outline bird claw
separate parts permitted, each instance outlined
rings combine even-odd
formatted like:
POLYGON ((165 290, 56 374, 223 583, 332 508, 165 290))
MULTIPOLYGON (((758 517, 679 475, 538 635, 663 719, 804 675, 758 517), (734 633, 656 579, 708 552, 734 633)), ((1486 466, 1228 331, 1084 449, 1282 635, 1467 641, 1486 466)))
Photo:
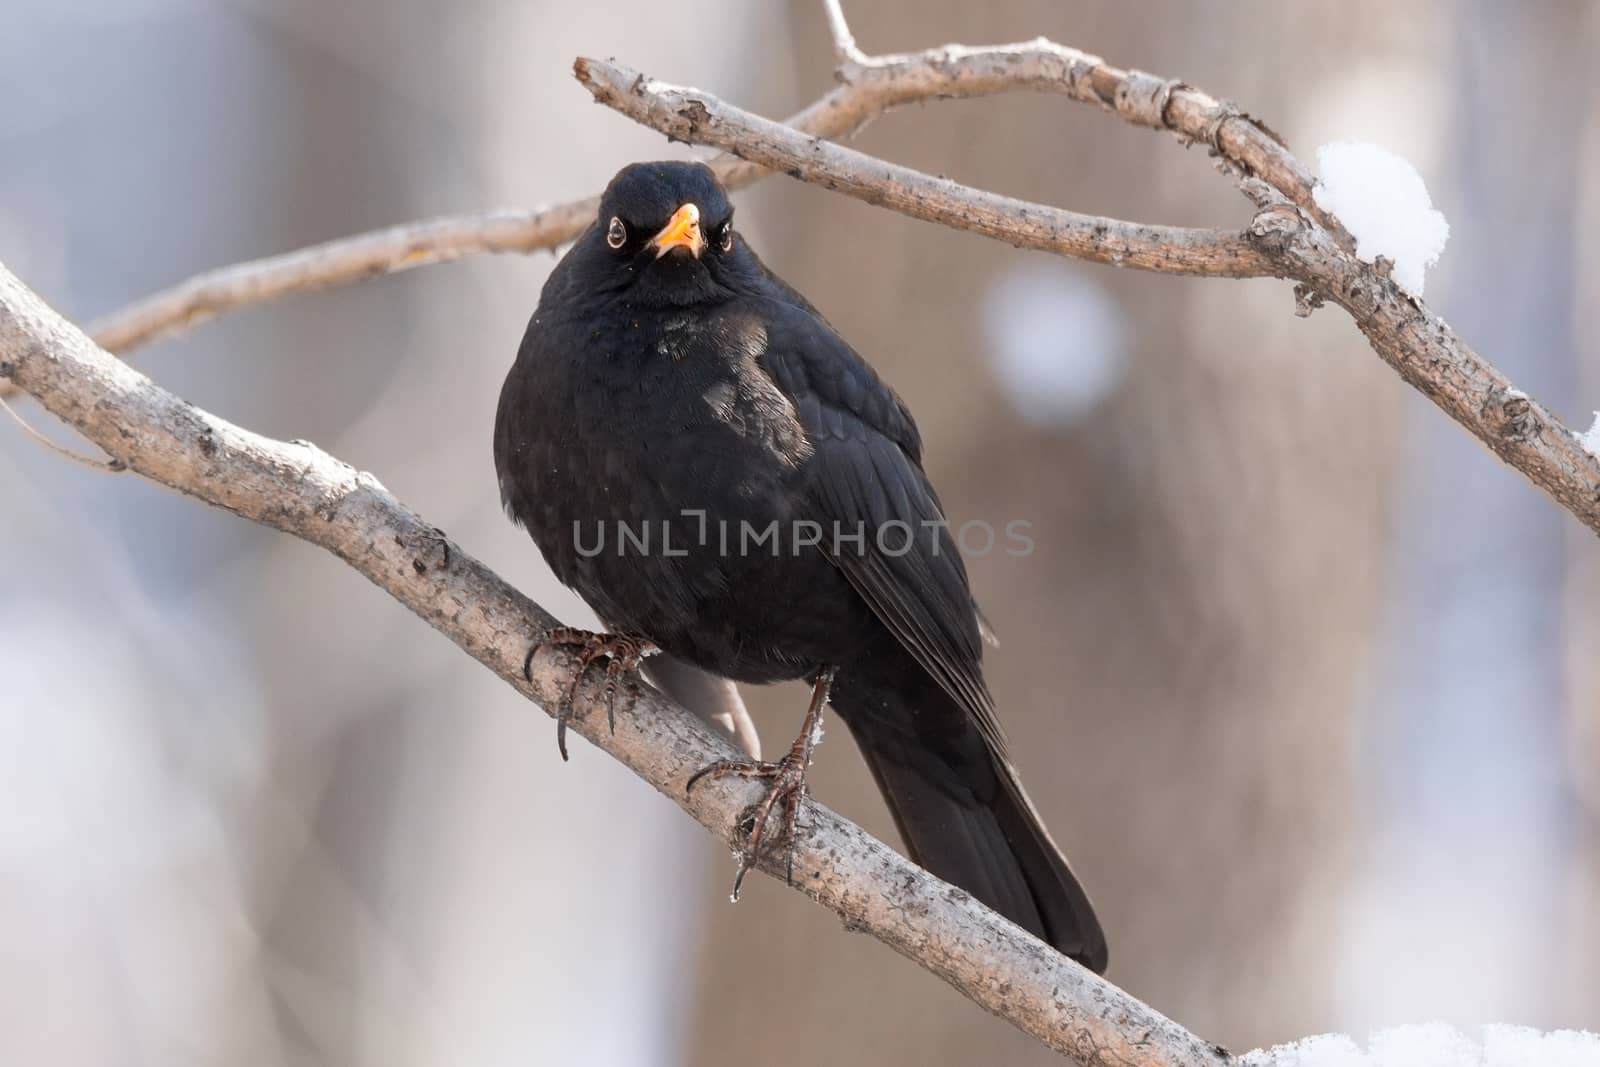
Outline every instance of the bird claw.
POLYGON ((818 671, 800 735, 785 756, 776 763, 746 759, 726 759, 713 762, 690 777, 685 786, 686 797, 701 780, 731 777, 768 780, 764 796, 740 818, 741 831, 746 817, 751 824, 737 857, 738 867, 730 898, 736 903, 746 874, 758 862, 769 818, 775 806, 781 801, 784 821, 780 837, 786 851, 786 884, 792 885, 795 846, 798 836, 800 807, 808 792, 806 776, 815 745, 820 741, 823 710, 827 704, 836 672, 832 665, 818 671))
POLYGON ((801 752, 797 747, 775 763, 756 760, 732 759, 719 760, 703 768, 690 777, 684 790, 687 796, 701 780, 734 777, 746 779, 765 779, 769 783, 764 796, 748 809, 739 822, 742 830, 746 818, 750 820, 750 829, 744 836, 744 843, 737 856, 738 866, 730 898, 737 902, 746 873, 757 863, 766 839, 768 822, 774 808, 782 802, 783 826, 776 839, 786 848, 786 883, 791 885, 800 806, 807 793, 806 774, 809 752, 801 752))
POLYGON ((638 692, 637 676, 644 660, 659 653, 660 649, 648 640, 634 635, 599 633, 568 627, 556 627, 531 646, 524 660, 523 671, 525 679, 531 683, 531 665, 534 657, 542 648, 557 647, 577 650, 578 665, 563 693, 556 715, 558 749, 564 762, 569 758, 566 743, 567 724, 574 718, 575 697, 590 666, 599 659, 607 659, 603 693, 610 732, 615 733, 615 710, 617 691, 625 682, 633 696, 638 692))

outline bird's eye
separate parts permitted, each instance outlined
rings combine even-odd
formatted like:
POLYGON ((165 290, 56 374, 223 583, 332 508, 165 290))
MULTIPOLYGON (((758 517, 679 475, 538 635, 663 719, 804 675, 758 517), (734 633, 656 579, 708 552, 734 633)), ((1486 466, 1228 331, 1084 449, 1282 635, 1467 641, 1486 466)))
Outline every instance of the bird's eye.
POLYGON ((733 243, 733 232, 731 221, 723 223, 718 229, 717 234, 717 246, 723 252, 727 252, 731 250, 733 243))
POLYGON ((621 249, 627 240, 627 230, 625 225, 619 217, 613 216, 609 222, 606 240, 609 247, 615 250, 621 249))

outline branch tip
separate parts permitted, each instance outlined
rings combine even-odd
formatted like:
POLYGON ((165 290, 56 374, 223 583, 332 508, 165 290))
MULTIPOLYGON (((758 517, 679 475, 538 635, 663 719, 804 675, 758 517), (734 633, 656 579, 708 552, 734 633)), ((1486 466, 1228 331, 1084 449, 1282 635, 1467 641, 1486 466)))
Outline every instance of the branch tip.
POLYGON ((841 82, 853 81, 851 69, 868 61, 869 57, 857 46, 843 10, 842 0, 822 0, 829 27, 836 64, 836 75, 841 82))

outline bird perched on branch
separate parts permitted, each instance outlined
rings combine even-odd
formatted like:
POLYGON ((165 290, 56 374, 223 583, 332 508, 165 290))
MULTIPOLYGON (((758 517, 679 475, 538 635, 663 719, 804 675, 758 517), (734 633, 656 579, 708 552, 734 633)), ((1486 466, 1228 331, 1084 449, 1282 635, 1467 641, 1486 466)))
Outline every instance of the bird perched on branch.
POLYGON ((664 162, 629 165, 605 189, 597 219, 558 263, 546 284, 500 398, 493 445, 502 498, 510 516, 526 527, 558 577, 581 594, 612 632, 598 635, 563 628, 539 641, 578 648, 581 666, 557 715, 561 745, 578 681, 591 662, 607 659, 606 708, 648 655, 661 651, 666 668, 651 674, 687 701, 724 697, 714 711, 752 746, 732 684, 806 679, 814 689, 799 739, 778 762, 724 761, 693 777, 741 775, 768 782, 753 817, 740 876, 762 847, 770 815, 791 842, 807 766, 829 696, 866 758, 913 859, 1097 972, 1106 967, 1106 943, 1087 897, 1020 786, 981 669, 981 621, 937 495, 922 468, 920 435, 906 406, 803 296, 767 270, 733 228, 732 206, 710 170, 699 164, 664 162))

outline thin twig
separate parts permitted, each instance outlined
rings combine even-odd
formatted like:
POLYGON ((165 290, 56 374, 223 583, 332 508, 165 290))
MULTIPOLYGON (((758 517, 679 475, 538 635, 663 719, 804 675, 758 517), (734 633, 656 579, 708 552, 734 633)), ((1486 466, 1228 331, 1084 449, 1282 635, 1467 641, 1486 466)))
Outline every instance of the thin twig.
MULTIPOLYGON (((1100 86, 1090 98, 1129 120, 1170 129, 1186 137, 1203 128, 1236 171, 1243 189, 1264 205, 1245 234, 1235 235, 1092 219, 975 190, 797 133, 696 90, 654 81, 620 64, 580 58, 575 74, 601 102, 674 138, 731 150, 775 170, 903 213, 1021 245, 1087 259, 1168 272, 1236 276, 1271 274, 1295 280, 1322 299, 1345 307, 1377 353, 1406 380, 1594 531, 1600 532, 1600 463, 1559 419, 1521 390, 1452 331, 1448 324, 1378 270, 1347 251, 1342 230, 1328 230, 1301 207, 1311 188, 1301 165, 1262 128, 1198 91, 1096 63, 1078 75, 1100 86)), ((1035 59, 1058 49, 1048 43, 1030 46, 1035 59)))
POLYGON ((202 273, 93 323, 88 329, 102 348, 123 355, 162 338, 177 334, 217 314, 279 297, 321 289, 482 253, 527 252, 552 248, 580 233, 592 220, 599 200, 588 199, 534 211, 503 210, 417 221, 376 230, 202 273))
POLYGON ((849 80, 844 71, 852 64, 861 63, 867 59, 866 55, 859 49, 849 28, 842 6, 841 0, 822 0, 834 46, 834 54, 843 80, 849 80))
POLYGON ((74 463, 102 473, 121 473, 125 468, 118 460, 103 461, 81 454, 54 441, 34 427, 16 411, 4 398, 0 396, 0 407, 28 437, 46 449, 74 463))
MULTIPOLYGON (((388 493, 378 481, 309 445, 266 439, 185 403, 106 352, 0 267, 0 371, 127 467, 152 480, 326 548, 390 594, 515 688, 548 709, 557 707, 576 660, 548 651, 534 657, 531 686, 521 679, 524 651, 556 621, 388 493)), ((810 804, 794 849, 792 885, 858 930, 865 931, 947 981, 982 1006, 1084 1063, 1172 1067, 1229 1067, 1226 1055, 912 863, 825 807, 810 804)), ((739 781, 709 782, 688 796, 684 784, 695 770, 737 753, 691 714, 647 687, 631 707, 622 708, 615 734, 607 732, 599 681, 583 689, 575 730, 616 757, 732 846, 742 811, 759 796, 760 786, 739 781)), ((771 854, 758 866, 783 881, 786 857, 771 854)))

